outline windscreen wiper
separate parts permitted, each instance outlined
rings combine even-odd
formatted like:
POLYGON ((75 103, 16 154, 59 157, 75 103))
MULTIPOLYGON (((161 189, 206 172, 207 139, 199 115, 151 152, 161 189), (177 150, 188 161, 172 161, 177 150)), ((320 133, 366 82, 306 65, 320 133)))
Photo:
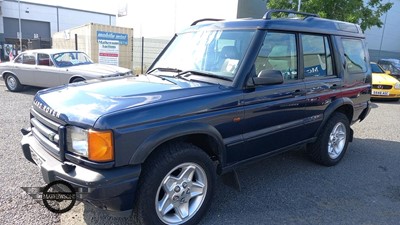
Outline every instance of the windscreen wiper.
POLYGON ((162 67, 156 67, 158 68, 151 69, 151 70, 147 72, 149 74, 157 70, 163 72, 172 72, 179 73, 183 71, 181 70, 176 68, 162 67))
POLYGON ((192 70, 188 70, 186 71, 182 71, 177 74, 176 77, 185 78, 184 74, 185 75, 187 76, 191 74, 198 75, 208 77, 224 80, 228 81, 232 81, 233 80, 227 77, 221 76, 215 74, 203 72, 192 70))

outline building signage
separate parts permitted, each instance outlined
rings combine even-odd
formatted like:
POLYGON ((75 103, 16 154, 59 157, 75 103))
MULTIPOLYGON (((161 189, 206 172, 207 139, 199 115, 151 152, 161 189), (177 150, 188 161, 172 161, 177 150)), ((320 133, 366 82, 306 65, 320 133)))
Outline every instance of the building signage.
POLYGON ((128 34, 116 33, 113 32, 97 31, 97 39, 98 43, 100 40, 106 40, 119 41, 117 42, 121 45, 128 45, 128 34))
POLYGON ((119 66, 119 42, 114 40, 100 40, 98 41, 99 47, 99 63, 102 64, 112 65, 119 66))

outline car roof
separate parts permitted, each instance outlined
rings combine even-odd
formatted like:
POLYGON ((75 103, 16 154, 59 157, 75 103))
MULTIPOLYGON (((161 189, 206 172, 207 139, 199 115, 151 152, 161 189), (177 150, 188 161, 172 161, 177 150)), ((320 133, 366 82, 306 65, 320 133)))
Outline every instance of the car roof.
POLYGON ((31 50, 27 50, 22 53, 34 54, 36 53, 53 54, 67 52, 81 52, 83 51, 79 51, 71 49, 35 49, 31 50))
POLYGON ((268 10, 262 19, 255 19, 251 18, 232 20, 221 20, 217 21, 214 19, 207 19, 199 20, 200 23, 194 22, 192 26, 182 31, 182 33, 202 29, 257 29, 280 30, 304 32, 339 35, 364 38, 365 37, 359 25, 341 21, 320 18, 316 15, 308 14, 303 18, 282 18, 272 19, 268 12, 273 11, 278 11, 276 10, 268 10))

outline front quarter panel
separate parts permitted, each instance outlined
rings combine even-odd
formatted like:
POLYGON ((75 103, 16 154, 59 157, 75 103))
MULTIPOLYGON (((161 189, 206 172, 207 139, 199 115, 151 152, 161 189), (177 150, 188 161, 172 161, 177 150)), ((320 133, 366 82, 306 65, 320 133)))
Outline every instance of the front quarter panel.
POLYGON ((146 158, 150 155, 152 151, 162 144, 170 140, 180 137, 193 134, 202 134, 210 136, 217 144, 218 149, 215 149, 215 153, 220 156, 224 149, 223 140, 222 136, 216 128, 208 124, 202 123, 186 123, 184 124, 178 125, 162 130, 157 133, 153 134, 146 138, 134 153, 129 162, 129 164, 139 164, 144 162, 146 158))
POLYGON ((98 119, 95 125, 95 129, 106 129, 112 128, 114 132, 116 157, 115 162, 117 166, 123 166, 132 163, 138 163, 143 162, 148 155, 158 146, 168 140, 191 134, 205 134, 215 139, 218 143, 220 151, 224 141, 231 137, 240 136, 242 132, 241 123, 234 122, 234 118, 244 117, 243 108, 239 104, 239 100, 242 95, 241 91, 221 90, 221 92, 168 101, 156 104, 146 105, 142 107, 121 111, 103 116, 98 119))

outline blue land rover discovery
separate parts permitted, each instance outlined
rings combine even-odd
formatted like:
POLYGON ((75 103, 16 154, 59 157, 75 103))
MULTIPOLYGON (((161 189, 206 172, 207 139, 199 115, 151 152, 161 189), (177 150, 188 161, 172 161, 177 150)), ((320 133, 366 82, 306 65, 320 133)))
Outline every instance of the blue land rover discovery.
POLYGON ((344 22, 324 19, 312 14, 280 10, 269 10, 262 19, 245 19, 229 21, 209 20, 198 21, 176 35, 158 57, 145 75, 81 82, 39 91, 34 98, 30 115, 31 128, 23 129, 22 149, 26 158, 39 166, 45 182, 63 180, 87 192, 84 200, 102 209, 115 212, 123 211, 129 213, 139 224, 195 224, 200 220, 211 203, 216 175, 228 176, 241 164, 277 154, 292 149, 305 147, 313 161, 330 167, 338 163, 343 157, 353 136, 352 124, 365 118, 370 110, 371 73, 364 35, 358 25, 344 22), (296 13, 300 18, 271 19, 274 12, 296 13))

